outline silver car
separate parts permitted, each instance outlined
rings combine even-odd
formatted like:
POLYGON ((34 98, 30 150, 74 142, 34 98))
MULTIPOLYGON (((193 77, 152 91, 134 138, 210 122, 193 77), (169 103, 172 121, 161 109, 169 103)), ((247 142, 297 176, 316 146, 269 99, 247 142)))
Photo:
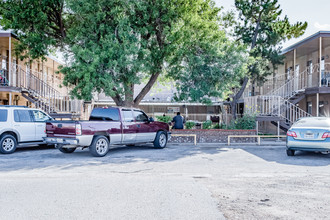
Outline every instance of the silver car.
POLYGON ((306 118, 302 118, 295 122, 292 126, 287 133, 287 149, 286 151, 288 156, 294 156, 295 151, 299 150, 304 151, 315 151, 319 152, 326 153, 330 152, 330 118, 326 117, 310 117, 306 118))

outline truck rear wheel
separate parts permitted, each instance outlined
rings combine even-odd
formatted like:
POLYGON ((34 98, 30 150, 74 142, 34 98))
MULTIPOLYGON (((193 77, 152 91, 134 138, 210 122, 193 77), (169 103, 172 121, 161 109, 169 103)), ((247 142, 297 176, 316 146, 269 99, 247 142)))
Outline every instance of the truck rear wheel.
POLYGON ((93 140, 91 146, 89 148, 91 154, 96 157, 101 157, 105 156, 108 152, 109 150, 109 146, 110 144, 108 138, 104 136, 95 136, 93 140))
POLYGON ((165 132, 163 131, 159 131, 159 133, 158 131, 155 139, 154 142, 154 147, 157 148, 165 148, 167 143, 167 136, 165 132))

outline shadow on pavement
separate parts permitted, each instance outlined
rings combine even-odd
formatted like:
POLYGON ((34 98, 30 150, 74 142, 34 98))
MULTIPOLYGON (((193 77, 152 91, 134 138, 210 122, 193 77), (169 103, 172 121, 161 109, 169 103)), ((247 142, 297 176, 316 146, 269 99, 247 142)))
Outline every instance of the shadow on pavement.
POLYGON ((287 156, 286 151, 286 147, 282 145, 283 146, 264 146, 249 146, 245 147, 241 146, 229 146, 233 148, 238 148, 243 150, 260 158, 269 162, 274 162, 282 164, 292 165, 305 166, 326 166, 330 165, 330 154, 324 154, 315 152, 297 151, 295 152, 295 156, 287 156))
POLYGON ((202 154, 209 155, 213 155, 225 152, 231 149, 238 149, 243 150, 264 160, 270 162, 275 162, 281 164, 301 166, 326 166, 330 165, 330 154, 326 155, 319 153, 297 151, 295 157, 289 157, 286 155, 285 146, 281 145, 273 146, 241 145, 233 145, 229 146, 218 144, 199 144, 196 146, 188 144, 178 145, 180 144, 169 144, 167 148, 163 149, 156 149, 149 145, 136 146, 132 147, 122 146, 112 148, 106 156, 100 158, 91 156, 88 149, 78 149, 73 153, 69 154, 65 154, 51 147, 26 147, 17 149, 15 153, 7 155, 0 154, 0 171, 11 171, 53 168, 60 170, 66 170, 80 167, 97 166, 113 164, 114 166, 119 165, 125 166, 134 163, 158 163, 169 162, 202 154))
POLYGON ((111 149, 105 157, 93 157, 90 153, 88 149, 80 150, 82 149, 77 149, 74 153, 66 154, 63 153, 58 150, 51 147, 44 148, 40 147, 30 147, 18 148, 16 152, 8 155, 0 154, 0 171, 28 170, 48 168, 49 167, 56 168, 62 170, 71 169, 76 167, 89 166, 98 166, 108 164, 112 164, 116 165, 121 164, 128 164, 138 162, 142 163, 174 161, 180 159, 200 154, 216 154, 227 151, 218 147, 202 147, 191 145, 178 145, 170 144, 164 149, 156 149, 151 145, 145 145, 129 147, 125 146, 119 146, 111 149))

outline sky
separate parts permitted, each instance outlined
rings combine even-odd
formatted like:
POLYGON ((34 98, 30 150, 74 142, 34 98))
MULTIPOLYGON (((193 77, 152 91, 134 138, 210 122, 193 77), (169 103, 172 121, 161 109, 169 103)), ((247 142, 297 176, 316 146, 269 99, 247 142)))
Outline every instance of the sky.
MULTIPOLYGON (((330 31, 330 0, 277 0, 282 10, 282 15, 287 15, 291 23, 294 23, 298 21, 307 21, 308 26, 304 35, 297 39, 292 39, 286 42, 284 42, 282 46, 285 48, 290 46, 297 42, 310 36, 321 30, 324 31, 330 31)), ((234 4, 235 0, 214 0, 218 6, 223 6, 225 11, 235 9, 234 4)))

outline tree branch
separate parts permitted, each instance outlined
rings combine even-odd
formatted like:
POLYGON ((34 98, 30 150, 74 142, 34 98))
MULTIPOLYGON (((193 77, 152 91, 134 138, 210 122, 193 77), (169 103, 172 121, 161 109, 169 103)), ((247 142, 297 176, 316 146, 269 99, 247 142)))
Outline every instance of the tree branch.
POLYGON ((157 80, 160 74, 160 72, 153 74, 150 78, 148 82, 145 86, 140 92, 136 98, 134 100, 133 104, 136 108, 137 107, 143 98, 151 89, 154 84, 157 80))

